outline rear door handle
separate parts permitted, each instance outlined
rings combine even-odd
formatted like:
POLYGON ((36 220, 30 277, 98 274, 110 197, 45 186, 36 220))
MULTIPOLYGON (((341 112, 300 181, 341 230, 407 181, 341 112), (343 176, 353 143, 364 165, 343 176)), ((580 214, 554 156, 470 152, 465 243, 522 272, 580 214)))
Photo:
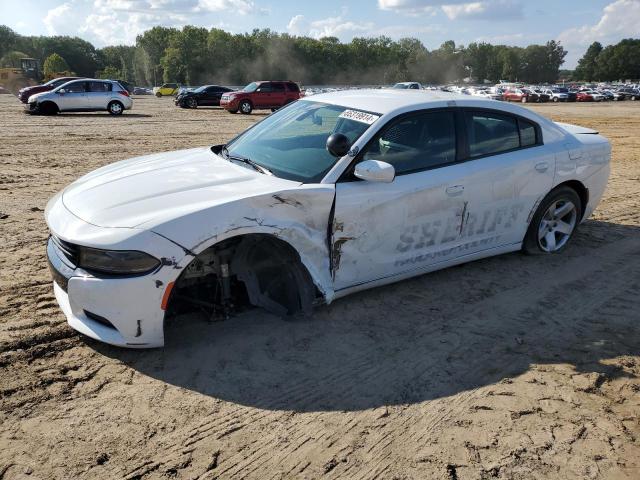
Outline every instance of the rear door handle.
POLYGON ((464 186, 462 185, 454 185, 456 186, 451 186, 446 188, 446 193, 451 196, 457 195, 461 194, 464 190, 464 186))
POLYGON ((547 171, 549 166, 548 162, 539 162, 541 163, 537 163, 535 166, 536 171, 543 173, 547 171))

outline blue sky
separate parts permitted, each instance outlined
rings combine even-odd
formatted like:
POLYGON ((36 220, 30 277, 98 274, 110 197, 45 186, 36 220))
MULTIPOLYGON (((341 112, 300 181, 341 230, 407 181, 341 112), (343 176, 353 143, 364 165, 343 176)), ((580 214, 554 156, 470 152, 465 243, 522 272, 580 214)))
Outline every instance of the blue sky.
POLYGON ((319 0, 315 1, 275 0, 20 0, 0 0, 0 21, 22 34, 54 34, 77 35, 99 46, 134 43, 137 34, 155 25, 180 26, 187 24, 221 28, 236 33, 262 28, 299 35, 318 37, 332 35, 346 42, 355 36, 386 35, 395 39, 409 36, 419 38, 430 49, 438 47, 443 41, 451 39, 460 45, 478 41, 516 45, 545 42, 550 39, 560 40, 569 52, 565 67, 572 68, 590 43, 597 40, 606 45, 624 38, 640 36, 640 0, 482 0, 470 2, 466 0, 319 0))

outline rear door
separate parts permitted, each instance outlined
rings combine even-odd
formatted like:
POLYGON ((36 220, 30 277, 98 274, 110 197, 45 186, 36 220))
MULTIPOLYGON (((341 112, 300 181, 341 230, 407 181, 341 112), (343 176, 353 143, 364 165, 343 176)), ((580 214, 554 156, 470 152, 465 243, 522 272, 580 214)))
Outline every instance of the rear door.
POLYGON ((88 107, 98 110, 106 109, 111 96, 112 84, 109 82, 91 81, 87 83, 87 103, 88 107))
POLYGON ((285 86, 285 84, 281 82, 272 82, 272 90, 271 103, 270 107, 277 108, 285 104, 287 97, 285 86))
POLYGON ((555 169, 555 152, 543 144, 540 127, 524 118, 489 109, 464 109, 465 127, 466 172, 464 181, 465 195, 468 202, 461 230, 461 239, 468 254, 495 247, 516 244, 522 241, 527 230, 531 213, 542 198, 552 187, 555 169))

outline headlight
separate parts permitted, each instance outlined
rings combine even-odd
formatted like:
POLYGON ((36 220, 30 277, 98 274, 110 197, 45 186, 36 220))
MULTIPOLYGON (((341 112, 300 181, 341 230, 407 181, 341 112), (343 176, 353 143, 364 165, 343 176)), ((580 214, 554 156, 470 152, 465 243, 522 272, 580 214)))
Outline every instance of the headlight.
POLYGON ((81 246, 79 254, 79 266, 86 269, 109 274, 121 275, 130 274, 140 274, 149 272, 160 266, 160 261, 154 257, 143 252, 137 251, 127 251, 105 250, 95 249, 81 246))

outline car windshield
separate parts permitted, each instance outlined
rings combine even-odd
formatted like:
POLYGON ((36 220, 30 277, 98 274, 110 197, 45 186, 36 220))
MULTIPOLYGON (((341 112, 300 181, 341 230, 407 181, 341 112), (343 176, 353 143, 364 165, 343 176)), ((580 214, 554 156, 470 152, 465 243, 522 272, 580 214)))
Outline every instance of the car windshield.
POLYGON ((391 88, 398 89, 407 89, 409 88, 409 84, 397 83, 391 88))
POLYGON ((252 82, 243 88, 243 91, 246 92, 250 93, 255 91, 258 87, 259 86, 258 83, 254 82, 252 82))
POLYGON ((344 134, 352 144, 369 128, 371 122, 375 121, 379 115, 351 110, 346 107, 310 101, 297 101, 271 115, 242 134, 227 145, 227 150, 230 157, 247 158, 270 171, 277 177, 307 183, 319 182, 338 160, 326 150, 327 137, 335 133, 344 134))

